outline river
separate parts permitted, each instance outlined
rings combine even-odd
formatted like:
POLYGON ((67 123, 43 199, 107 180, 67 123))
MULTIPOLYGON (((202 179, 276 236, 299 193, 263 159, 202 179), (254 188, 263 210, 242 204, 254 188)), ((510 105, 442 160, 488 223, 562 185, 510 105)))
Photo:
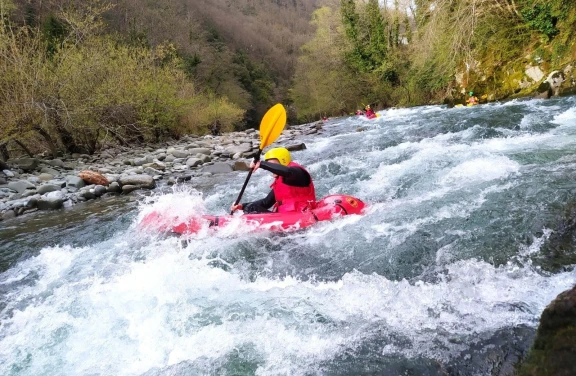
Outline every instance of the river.
MULTIPOLYGON (((246 172, 207 177, 177 187, 159 189, 147 195, 102 200, 60 211, 0 223, 0 374, 5 375, 409 375, 505 375, 530 347, 543 309, 561 292, 576 284, 576 273, 572 265, 557 267, 542 249, 576 194, 576 96, 547 100, 517 100, 468 108, 433 106, 386 110, 374 121, 356 117, 328 120, 322 134, 302 137, 308 149, 292 153, 294 159, 308 168, 314 178, 318 198, 333 193, 348 193, 370 204, 367 214, 324 223, 290 234, 244 233, 241 228, 212 235, 206 234, 187 239, 152 235, 138 230, 138 220, 149 210, 168 210, 178 213, 225 213, 242 185, 246 172)), ((268 172, 256 171, 244 197, 253 200, 265 196, 272 178, 268 172)))

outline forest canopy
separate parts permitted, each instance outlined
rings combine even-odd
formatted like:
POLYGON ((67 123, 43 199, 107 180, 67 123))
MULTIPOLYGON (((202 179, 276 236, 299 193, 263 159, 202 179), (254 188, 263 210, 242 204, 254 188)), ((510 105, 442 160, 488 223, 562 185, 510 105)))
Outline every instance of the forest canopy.
POLYGON ((380 107, 417 105, 461 98, 469 91, 481 92, 492 98, 503 98, 517 93, 518 82, 529 79, 522 74, 525 66, 541 66, 544 71, 568 65, 576 55, 575 35, 576 25, 576 2, 563 0, 403 0, 380 1, 376 0, 325 0, 322 7, 314 12, 312 22, 316 29, 314 37, 304 45, 297 65, 291 96, 301 120, 311 120, 320 116, 347 114, 367 104, 375 104, 380 107))

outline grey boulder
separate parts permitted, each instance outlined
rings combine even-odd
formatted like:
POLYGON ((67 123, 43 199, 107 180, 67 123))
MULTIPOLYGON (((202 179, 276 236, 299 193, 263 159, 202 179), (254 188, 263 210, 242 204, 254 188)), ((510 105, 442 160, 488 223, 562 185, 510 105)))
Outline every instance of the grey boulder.
POLYGON ((22 193, 26 191, 28 189, 35 189, 36 187, 34 184, 26 180, 21 180, 17 181, 8 183, 8 188, 12 189, 18 193, 22 193))
POLYGON ((79 189, 85 186, 86 185, 84 181, 84 180, 77 176, 68 176, 67 175, 66 180, 67 187, 72 187, 78 189, 79 189))
POLYGON ((35 170, 38 166, 39 161, 35 158, 19 158, 21 159, 16 159, 10 162, 13 167, 16 167, 21 169, 25 171, 31 171, 35 170))
POLYGON ((220 163, 215 163, 212 165, 207 166, 202 169, 202 172, 207 172, 213 174, 228 173, 234 171, 232 166, 231 165, 227 163, 219 162, 220 163))
POLYGON ((157 186, 152 176, 143 174, 133 175, 124 176, 120 177, 119 181, 122 186, 127 185, 133 185, 139 187, 151 189, 157 186))
POLYGON ((62 188, 60 186, 52 184, 44 184, 46 185, 42 185, 37 188, 37 193, 41 195, 43 195, 50 192, 58 191, 62 188))
POLYGON ((49 210, 60 209, 63 205, 64 201, 66 200, 64 194, 60 191, 54 191, 56 192, 51 192, 42 197, 38 200, 37 205, 38 209, 43 210, 49 210))
POLYGON ((189 158, 186 163, 187 166, 190 167, 196 167, 202 164, 203 162, 201 159, 197 158, 189 158))

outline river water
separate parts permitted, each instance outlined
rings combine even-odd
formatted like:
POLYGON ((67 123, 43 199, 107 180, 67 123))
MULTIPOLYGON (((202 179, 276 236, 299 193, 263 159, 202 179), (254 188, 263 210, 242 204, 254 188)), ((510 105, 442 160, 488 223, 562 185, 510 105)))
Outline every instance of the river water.
MULTIPOLYGON (((303 137, 308 149, 293 153, 293 158, 310 169, 319 198, 332 193, 349 193, 371 204, 364 217, 353 216, 289 234, 245 233, 241 227, 213 235, 205 234, 184 240, 144 233, 135 224, 149 210, 168 210, 176 214, 225 213, 242 185, 246 172, 206 178, 171 189, 159 189, 150 196, 105 200, 57 213, 43 213, 25 221, 18 218, 0 225, 0 375, 444 375, 449 374, 476 375, 507 374, 531 345, 541 312, 554 297, 576 283, 574 266, 554 267, 541 249, 576 193, 576 96, 546 100, 527 100, 451 109, 437 106, 385 110, 378 119, 345 118, 327 121, 323 135, 303 137)), ((263 198, 271 181, 270 173, 257 171, 244 196, 248 199, 263 198)))

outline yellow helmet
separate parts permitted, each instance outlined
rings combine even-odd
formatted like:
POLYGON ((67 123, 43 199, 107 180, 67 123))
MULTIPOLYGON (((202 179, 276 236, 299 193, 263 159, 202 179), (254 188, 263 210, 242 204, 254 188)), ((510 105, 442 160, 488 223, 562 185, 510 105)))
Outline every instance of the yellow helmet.
POLYGON ((272 159, 276 159, 280 162, 279 163, 285 166, 286 166, 291 162, 291 158, 290 153, 286 148, 279 147, 281 148, 274 148, 269 150, 264 156, 264 160, 266 161, 272 159))

